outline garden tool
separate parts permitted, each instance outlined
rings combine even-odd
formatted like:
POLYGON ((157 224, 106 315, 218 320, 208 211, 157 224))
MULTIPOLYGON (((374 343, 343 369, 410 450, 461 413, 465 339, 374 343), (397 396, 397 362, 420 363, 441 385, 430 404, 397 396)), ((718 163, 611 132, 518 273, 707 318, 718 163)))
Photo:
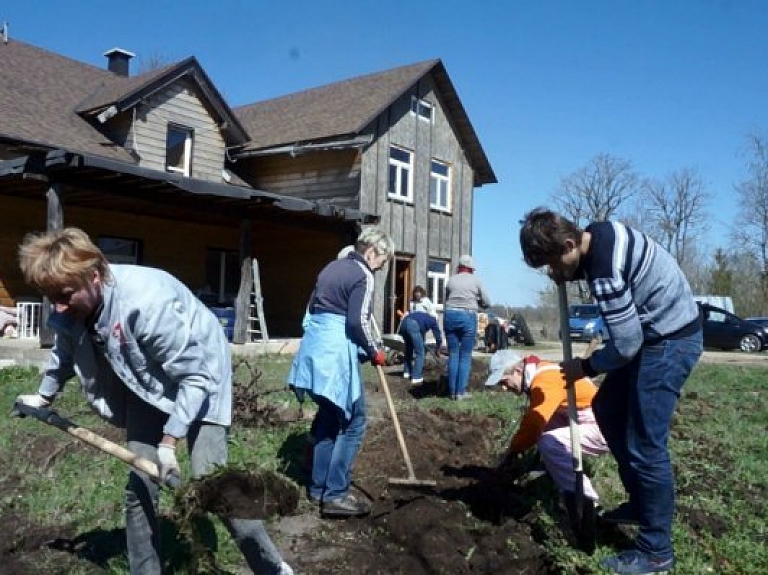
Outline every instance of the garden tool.
MULTIPOLYGON (((596 514, 594 501, 584 495, 584 476, 575 388, 574 382, 570 381, 566 385, 568 408, 568 412, 575 483, 573 492, 565 492, 565 503, 570 525, 579 546, 582 550, 590 554, 595 551, 596 525, 596 514)), ((560 319, 560 326, 564 361, 570 361, 573 357, 569 326, 567 293, 565 284, 561 282, 558 286, 558 292, 560 319)), ((599 344, 599 339, 591 342, 584 357, 589 356, 599 344)))
MULTIPOLYGON (((227 507, 226 501, 215 502, 213 512, 219 515, 223 523, 233 537, 248 564, 257 573, 262 560, 260 554, 260 534, 263 529, 260 520, 276 515, 291 515, 298 506, 299 492, 298 487, 276 473, 266 470, 255 479, 252 485, 237 481, 236 487, 242 489, 241 493, 233 494, 237 499, 246 498, 254 504, 248 506, 249 517, 234 517, 225 509, 218 506, 227 507)), ((55 427, 106 453, 119 459, 137 470, 145 473, 157 482, 175 489, 181 485, 180 478, 171 474, 161 483, 159 469, 155 462, 141 457, 126 448, 74 423, 51 409, 34 407, 15 401, 11 415, 21 417, 29 416, 55 427)), ((207 478, 202 478, 200 482, 205 482, 207 478)), ((190 497, 193 503, 196 498, 190 497)))
MULTIPOLYGON (((396 434, 403 456, 408 473, 408 478, 388 478, 389 484, 419 486, 435 486, 437 481, 433 480, 417 479, 415 475, 413 467, 402 432, 384 371, 381 365, 377 365, 376 367, 380 383, 385 393, 387 403, 392 419, 396 434)), ((371 324, 376 338, 380 343, 381 337, 375 318, 371 317, 371 324)))

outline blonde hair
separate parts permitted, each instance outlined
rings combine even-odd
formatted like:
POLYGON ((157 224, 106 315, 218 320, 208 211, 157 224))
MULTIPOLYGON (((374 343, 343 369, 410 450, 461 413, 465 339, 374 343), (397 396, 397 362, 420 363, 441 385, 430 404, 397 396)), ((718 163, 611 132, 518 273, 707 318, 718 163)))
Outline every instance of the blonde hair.
POLYGON ((108 262, 102 251, 93 243, 88 235, 78 228, 71 227, 58 230, 28 234, 24 239, 18 250, 20 268, 27 284, 43 293, 55 291, 64 286, 85 286, 94 271, 98 272, 105 283, 110 279, 108 262))
POLYGON ((373 247, 379 255, 387 255, 387 259, 391 259, 394 255, 395 248, 394 243, 390 236, 385 231, 378 227, 374 226, 365 229, 361 232, 356 241, 355 248, 358 253, 363 253, 368 247, 373 247))

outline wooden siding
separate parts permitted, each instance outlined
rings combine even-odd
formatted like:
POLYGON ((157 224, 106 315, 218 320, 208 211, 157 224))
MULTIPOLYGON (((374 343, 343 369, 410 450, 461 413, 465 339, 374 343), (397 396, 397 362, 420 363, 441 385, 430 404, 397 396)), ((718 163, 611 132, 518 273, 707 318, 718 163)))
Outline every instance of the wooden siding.
MULTIPOLYGON (((282 219, 278 221, 253 221, 251 252, 259 260, 266 321, 271 337, 301 337, 301 321, 318 273, 350 239, 342 230, 328 226, 291 225, 282 219)), ((113 236, 139 240, 142 244, 142 264, 163 269, 174 275, 194 291, 202 287, 205 281, 205 249, 239 250, 240 222, 228 227, 181 222, 96 209, 68 207, 64 203, 64 226, 79 226, 95 239, 102 235, 113 236)), ((24 282, 16 263, 18 246, 27 232, 44 230, 46 225, 46 203, 42 195, 40 201, 1 197, 5 224, 0 239, 0 305, 13 306, 17 300, 38 297, 24 282)))
POLYGON ((182 79, 154 94, 145 102, 139 104, 135 115, 135 119, 126 137, 125 146, 137 153, 139 165, 146 168, 165 171, 167 125, 171 123, 194 130, 191 177, 221 183, 225 154, 225 145, 220 129, 211 114, 203 104, 192 82, 182 79))
MULTIPOLYGON (((414 283, 425 285, 429 259, 442 259, 456 263, 460 255, 471 252, 471 243, 473 208, 473 170, 439 99, 431 79, 426 77, 417 85, 412 93, 405 94, 384 112, 371 128, 376 140, 364 153, 362 161, 360 210, 381 215, 381 226, 393 236, 398 254, 413 256, 414 270, 414 283), (413 153, 413 203, 389 199, 387 193, 390 144, 407 149, 413 153), (451 167, 451 212, 430 209, 429 202, 430 165, 432 158, 444 162, 451 167), (433 122, 427 122, 410 113, 412 94, 433 104, 433 122)), ((383 312, 384 294, 378 293, 375 302, 377 314, 383 312)))
POLYGON ((13 306, 19 299, 36 298, 37 294, 25 284, 18 266, 18 246, 28 232, 45 230, 46 224, 46 204, 42 202, 29 201, 12 197, 1 197, 3 221, 0 237, 0 305, 7 306, 13 306))
POLYGON ((359 204, 360 176, 360 155, 357 150, 308 151, 297 155, 286 154, 258 157, 239 161, 230 168, 241 178, 255 188, 294 197, 298 197, 314 201, 325 201, 343 207, 357 208, 359 204))

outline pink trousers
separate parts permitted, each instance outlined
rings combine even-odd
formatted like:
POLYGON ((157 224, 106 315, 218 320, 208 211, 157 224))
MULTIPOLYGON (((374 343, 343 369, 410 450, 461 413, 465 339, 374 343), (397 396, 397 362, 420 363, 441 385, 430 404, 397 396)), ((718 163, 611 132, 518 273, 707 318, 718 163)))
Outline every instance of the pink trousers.
MULTIPOLYGON (((560 408, 545 427, 544 432, 538 442, 539 451, 547 470, 560 490, 573 492, 575 488, 574 462, 572 456, 570 430, 567 410, 560 408)), ((581 449, 583 455, 596 456, 609 452, 606 442, 596 423, 591 407, 578 410, 578 417, 581 449)), ((599 498, 588 477, 583 475, 584 495, 595 501, 599 498)))

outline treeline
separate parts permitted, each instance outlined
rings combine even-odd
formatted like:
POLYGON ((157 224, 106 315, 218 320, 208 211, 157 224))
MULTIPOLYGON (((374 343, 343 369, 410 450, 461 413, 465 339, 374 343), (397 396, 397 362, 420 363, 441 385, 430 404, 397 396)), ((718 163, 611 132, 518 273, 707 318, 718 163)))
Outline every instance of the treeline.
MULTIPOLYGON (((737 205, 737 215, 726 230, 712 229, 712 215, 719 207, 712 204, 712 191, 700 173, 694 168, 683 167, 660 178, 642 176, 634 170, 631 161, 603 153, 597 155, 581 168, 561 179, 559 187, 549 196, 550 205, 582 227, 593 221, 619 220, 648 234, 674 256, 686 274, 695 294, 730 296, 733 300, 736 313, 743 316, 768 315, 768 139, 762 134, 746 135, 744 148, 745 170, 743 178, 734 184, 731 193, 720 195, 732 198, 737 205)), ((554 287, 549 287, 540 293, 540 305, 536 308, 518 309, 532 325, 541 325, 546 329, 557 322, 557 303, 554 287)), ((569 286, 571 301, 590 302, 592 298, 585 282, 575 282, 569 286)), ((498 313, 509 318, 508 313, 498 313)))

